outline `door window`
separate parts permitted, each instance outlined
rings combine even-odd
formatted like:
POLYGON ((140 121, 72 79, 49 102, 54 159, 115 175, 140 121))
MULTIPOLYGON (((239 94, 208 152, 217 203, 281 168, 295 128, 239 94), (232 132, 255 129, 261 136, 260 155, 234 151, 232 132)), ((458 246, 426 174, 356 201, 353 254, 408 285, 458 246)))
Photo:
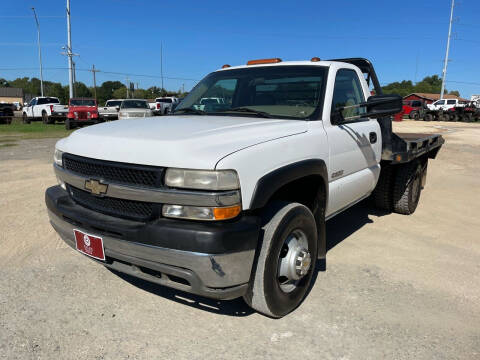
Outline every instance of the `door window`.
MULTIPOLYGON (((354 70, 348 69, 340 69, 336 74, 333 97, 332 104, 332 111, 340 107, 346 107, 359 104, 365 101, 363 91, 357 74, 354 70)), ((342 110, 342 114, 345 120, 357 116, 362 115, 366 113, 366 107, 358 107, 356 108, 348 108, 342 110)))
POLYGON ((454 100, 447 100, 447 104, 449 105, 456 104, 456 101, 454 100))
POLYGON ((444 100, 440 100, 438 101, 433 105, 444 105, 445 103, 445 101, 444 100))

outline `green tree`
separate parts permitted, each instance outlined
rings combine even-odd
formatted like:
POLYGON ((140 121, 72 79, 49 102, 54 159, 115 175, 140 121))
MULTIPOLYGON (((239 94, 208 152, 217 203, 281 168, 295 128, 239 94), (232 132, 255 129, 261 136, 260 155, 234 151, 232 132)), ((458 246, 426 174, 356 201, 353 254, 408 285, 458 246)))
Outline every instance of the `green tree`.
POLYGON ((127 97, 127 90, 125 86, 119 88, 114 91, 113 90, 112 98, 119 99, 123 99, 127 97))
POLYGON ((450 95, 454 95, 458 97, 460 97, 460 95, 459 91, 455 90, 449 92, 450 95))

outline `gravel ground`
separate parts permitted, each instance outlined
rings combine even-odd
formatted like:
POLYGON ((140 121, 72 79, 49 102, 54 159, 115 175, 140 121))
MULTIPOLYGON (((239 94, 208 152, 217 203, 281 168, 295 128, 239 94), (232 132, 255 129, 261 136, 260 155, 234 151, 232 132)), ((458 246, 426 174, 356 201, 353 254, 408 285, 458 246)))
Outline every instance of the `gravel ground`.
POLYGON ((435 160, 430 162, 427 185, 416 213, 412 216, 380 215, 363 202, 328 222, 328 243, 327 272, 318 272, 312 291, 300 308, 282 319, 273 320, 253 312, 240 300, 220 302, 189 295, 111 272, 64 245, 48 223, 43 197, 46 188, 56 183, 51 167, 54 139, 18 141, 16 146, 0 148, 0 265, 0 359, 87 359, 254 358, 399 359, 480 359, 480 196, 480 124, 406 122, 394 124, 402 132, 441 132, 448 141, 435 160))

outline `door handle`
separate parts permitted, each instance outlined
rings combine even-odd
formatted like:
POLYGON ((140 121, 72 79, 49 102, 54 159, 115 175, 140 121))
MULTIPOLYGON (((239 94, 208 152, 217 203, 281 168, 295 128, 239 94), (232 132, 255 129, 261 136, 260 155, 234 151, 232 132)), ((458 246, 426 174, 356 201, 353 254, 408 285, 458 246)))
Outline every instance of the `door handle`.
POLYGON ((369 137, 370 143, 373 144, 377 142, 377 136, 376 132, 370 132, 369 137))

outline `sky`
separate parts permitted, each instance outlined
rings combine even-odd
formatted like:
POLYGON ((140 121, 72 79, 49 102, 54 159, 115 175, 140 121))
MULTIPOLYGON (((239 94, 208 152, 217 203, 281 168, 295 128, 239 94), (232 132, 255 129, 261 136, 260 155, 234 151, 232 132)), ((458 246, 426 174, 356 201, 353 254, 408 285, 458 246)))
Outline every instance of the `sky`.
MULTIPOLYGON (((446 47, 451 0, 393 0, 277 1, 215 1, 81 0, 71 0, 72 45, 77 69, 77 80, 93 86, 92 72, 85 71, 93 66, 102 71, 97 73, 97 85, 106 80, 126 81, 127 76, 140 87, 161 86, 161 44, 163 48, 163 64, 164 86, 169 90, 190 89, 199 80, 224 64, 241 65, 252 59, 279 57, 285 60, 305 60, 317 55, 322 59, 349 57, 365 57, 371 59, 382 84, 404 80, 420 81, 425 76, 441 74, 446 47)), ((0 77, 12 80, 18 77, 39 77, 39 68, 36 27, 31 8, 35 8, 40 21, 44 79, 68 84, 67 58, 61 54, 61 47, 67 43, 66 0, 5 0, 0 3, 0 77)), ((480 14, 480 0, 456 0, 446 86, 448 90, 459 90, 463 98, 480 93, 480 24, 476 21, 480 14)))

